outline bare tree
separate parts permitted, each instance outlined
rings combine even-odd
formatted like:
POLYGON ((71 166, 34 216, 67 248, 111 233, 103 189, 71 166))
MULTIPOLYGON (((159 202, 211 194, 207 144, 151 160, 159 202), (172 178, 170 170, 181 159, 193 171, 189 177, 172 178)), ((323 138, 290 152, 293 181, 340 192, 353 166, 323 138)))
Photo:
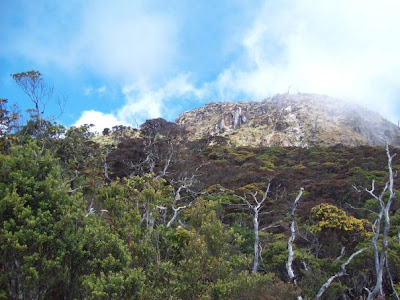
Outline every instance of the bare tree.
MULTIPOLYGON (((171 184, 174 188, 174 200, 171 206, 172 210, 173 210, 173 214, 171 218, 167 223, 167 227, 170 227, 174 223, 176 219, 182 211, 188 208, 192 205, 194 199, 199 195, 204 193, 196 192, 191 188, 196 182, 196 177, 199 176, 197 173, 203 166, 208 163, 204 163, 198 166, 190 177, 188 176, 184 177, 177 181, 171 180, 171 184), (183 195, 183 192, 186 192, 186 195, 183 195), (179 206, 177 206, 179 202, 179 206)), ((164 209, 167 210, 166 206, 164 209)))
POLYGON ((140 126, 140 140, 142 144, 139 150, 142 152, 142 159, 138 161, 137 160, 124 162, 133 171, 130 175, 131 178, 135 175, 146 173, 156 173, 156 178, 166 177, 169 168, 176 157, 180 149, 182 140, 184 139, 184 131, 178 124, 167 121, 161 118, 148 120, 140 126))
POLYGON ((114 146, 105 146, 104 149, 102 157, 103 161, 103 165, 104 177, 108 182, 111 182, 111 179, 109 175, 109 166, 107 162, 107 160, 109 156, 112 152, 114 150, 113 147, 114 146))
POLYGON ((183 197, 181 193, 185 190, 185 191, 189 192, 190 196, 189 197, 194 196, 192 195, 197 194, 190 189, 190 188, 193 184, 195 175, 190 176, 192 177, 186 177, 179 181, 179 186, 175 189, 174 194, 174 200, 171 206, 172 210, 173 210, 173 214, 171 218, 168 222, 166 227, 170 227, 176 219, 181 212, 192 205, 192 200, 187 203, 183 205, 177 207, 178 203, 181 202, 181 201, 183 197))
POLYGON ((329 287, 333 281, 342 276, 346 275, 346 268, 347 266, 355 257, 363 252, 370 248, 364 248, 362 249, 361 249, 352 254, 346 261, 346 262, 341 265, 341 270, 329 278, 321 287, 314 299, 314 300, 318 300, 321 299, 322 296, 329 287))
POLYGON ((296 286, 297 284, 296 280, 296 276, 295 274, 292 266, 294 258, 293 243, 295 239, 296 230, 295 229, 295 212, 298 205, 301 197, 304 191, 304 188, 300 188, 300 190, 297 196, 294 201, 290 216, 290 228, 291 234, 288 240, 288 260, 286 264, 286 267, 290 281, 291 282, 296 286))
POLYGON ((246 204, 249 209, 253 211, 253 220, 254 242, 254 261, 252 270, 252 274, 254 274, 258 271, 260 253, 259 250, 259 232, 260 234, 259 225, 259 214, 263 207, 268 195, 270 188, 271 182, 270 180, 260 202, 257 198, 258 192, 250 193, 245 193, 244 197, 239 196, 246 204), (251 196, 253 201, 251 202, 247 199, 247 195, 251 196))
MULTIPOLYGON (((375 213, 376 217, 373 228, 372 249, 373 249, 375 270, 376 279, 375 284, 372 290, 366 289, 368 292, 368 300, 372 300, 378 295, 383 297, 385 296, 383 286, 384 272, 386 271, 391 282, 393 292, 398 300, 400 295, 398 295, 391 279, 390 271, 388 267, 388 237, 391 224, 390 223, 390 211, 395 195, 393 187, 394 176, 392 166, 392 159, 397 154, 391 155, 388 144, 386 147, 386 153, 388 161, 388 171, 389 177, 381 193, 376 195, 375 188, 375 181, 372 181, 372 185, 371 189, 365 188, 363 191, 367 192, 371 196, 379 203, 379 211, 375 213), (378 242, 381 235, 381 250, 378 247, 378 242), (381 228, 383 224, 383 233, 381 234, 381 228), (384 199, 388 193, 388 200, 384 199)), ((357 191, 361 192, 362 191, 354 187, 357 191)))
POLYGON ((167 173, 168 168, 169 168, 174 156, 176 153, 176 148, 175 141, 169 140, 167 143, 164 166, 163 166, 162 170, 156 177, 156 178, 165 177, 167 173))

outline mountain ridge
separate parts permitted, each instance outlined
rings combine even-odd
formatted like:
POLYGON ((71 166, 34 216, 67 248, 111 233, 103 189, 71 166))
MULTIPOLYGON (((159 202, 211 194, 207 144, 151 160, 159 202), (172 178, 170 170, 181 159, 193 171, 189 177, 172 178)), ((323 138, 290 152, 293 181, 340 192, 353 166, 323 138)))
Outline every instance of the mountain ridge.
POLYGON ((366 109, 358 105, 324 95, 300 93, 296 94, 279 94, 261 101, 219 102, 211 102, 202 107, 187 111, 178 116, 176 123, 187 130, 190 139, 194 139, 215 136, 225 136, 233 146, 294 146, 298 147, 321 146, 329 146, 340 144, 351 146, 365 145, 380 146, 388 143, 392 145, 400 145, 400 131, 399 127, 383 118, 377 113, 366 109))

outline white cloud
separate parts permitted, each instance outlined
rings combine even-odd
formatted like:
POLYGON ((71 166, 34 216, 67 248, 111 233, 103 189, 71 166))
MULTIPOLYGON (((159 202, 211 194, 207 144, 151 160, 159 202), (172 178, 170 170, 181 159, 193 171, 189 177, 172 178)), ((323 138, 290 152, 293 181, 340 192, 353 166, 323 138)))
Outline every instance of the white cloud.
POLYGON ((128 125, 136 127, 143 123, 145 120, 160 117, 172 117, 179 110, 179 106, 174 100, 184 97, 195 98, 200 98, 204 97, 205 90, 195 88, 188 80, 189 75, 180 75, 172 79, 159 89, 150 89, 145 86, 127 85, 123 90, 125 97, 125 104, 114 113, 106 114, 96 111, 84 111, 79 119, 74 126, 86 124, 95 124, 96 131, 100 132, 106 127, 111 127, 117 125, 128 125))
POLYGON ((107 88, 104 84, 103 86, 102 86, 98 88, 97 88, 96 92, 99 94, 102 94, 106 92, 107 88))
POLYGON ((121 120, 119 120, 112 114, 106 114, 98 111, 90 110, 88 111, 84 111, 78 121, 74 124, 72 125, 77 127, 85 124, 89 125, 93 124, 94 125, 93 130, 96 132, 100 133, 102 132, 104 128, 111 128, 114 126, 119 125, 123 125, 127 126, 130 125, 121 120))
POLYGON ((123 80, 149 80, 166 71, 174 58, 176 42, 176 29, 174 21, 166 15, 154 11, 150 13, 139 1, 124 1, 114 5, 106 5, 107 2, 93 2, 84 9, 82 27, 76 38, 75 52, 77 57, 84 58, 87 65, 96 72, 123 80))
POLYGON ((165 74, 169 69, 176 56, 177 30, 173 17, 154 8, 149 9, 146 1, 119 1, 115 4, 105 0, 99 1, 85 1, 81 3, 58 2, 44 5, 43 3, 20 5, 24 19, 19 21, 25 26, 11 28, 13 31, 8 34, 8 41, 2 50, 9 55, 21 55, 25 58, 38 64, 42 67, 47 66, 57 67, 61 70, 79 74, 88 71, 95 75, 120 82, 136 80, 149 81, 165 74))
POLYGON ((104 84, 103 86, 96 88, 89 86, 84 88, 83 92, 85 96, 90 96, 94 94, 98 95, 99 96, 103 94, 107 91, 107 88, 104 84))
POLYGON ((400 19, 397 14, 400 9, 400 2, 387 0, 383 1, 352 1, 344 0, 330 1, 290 0, 284 5, 267 2, 262 9, 244 38, 243 45, 245 52, 241 60, 234 63, 219 75, 216 85, 222 98, 228 100, 236 93, 244 94, 256 99, 262 99, 272 94, 286 92, 290 87, 292 92, 310 92, 321 93, 356 101, 379 112, 393 121, 397 120, 393 112, 399 97, 400 75, 400 40, 397 32, 400 27, 400 19))
MULTIPOLYGON (((103 123, 139 124, 149 118, 159 117, 165 113, 164 100, 172 95, 169 90, 173 89, 179 94, 186 93, 182 89, 186 88, 184 82, 173 84, 174 78, 165 86, 159 82, 177 73, 173 67, 179 46, 176 22, 173 15, 161 11, 145 1, 121 1, 112 5, 107 1, 88 1, 83 3, 74 4, 28 5, 22 9, 33 10, 24 21, 24 25, 11 34, 5 50, 13 55, 18 54, 43 66, 48 65, 73 74, 99 77, 110 85, 124 89, 125 103, 122 107, 109 114, 93 111, 84 111, 76 124, 92 123, 103 128, 103 123), (39 15, 43 20, 37 20, 39 15), (49 7, 53 13, 48 12, 49 7), (172 84, 176 87, 168 86, 172 84)), ((104 85, 99 87, 87 86, 82 91, 85 96, 102 95, 107 92, 107 87, 104 85)))
POLYGON ((179 106, 178 101, 183 97, 202 98, 205 92, 204 90, 195 88, 189 81, 189 74, 181 74, 171 79, 163 86, 157 89, 151 89, 146 86, 128 85, 124 87, 123 92, 125 95, 126 102, 124 106, 118 110, 117 114, 120 119, 132 124, 141 124, 147 119, 161 117, 168 118, 174 115, 174 113, 179 106))
MULTIPOLYGON (((181 44, 196 38, 178 18, 174 18, 174 10, 158 8, 152 1, 120 1, 116 5, 103 0, 71 4, 67 2, 45 5, 23 3, 18 7, 25 11, 15 23, 21 22, 25 26, 17 27, 7 34, 8 41, 2 49, 5 54, 20 54, 28 60, 87 75, 87 71, 107 83, 108 89, 104 86, 97 87, 89 86, 83 92, 87 95, 108 93, 116 85, 121 88, 126 102, 109 114, 101 114, 122 123, 136 125, 149 118, 162 117, 170 119, 185 107, 183 102, 190 98, 203 101, 248 99, 256 100, 287 91, 320 93, 356 101, 379 112, 396 123, 399 117, 394 115, 399 107, 400 83, 400 40, 398 36, 400 3, 396 0, 344 0, 328 1, 300 0, 266 1, 261 9, 254 9, 258 4, 249 4, 251 12, 257 10, 254 21, 246 31, 243 23, 230 23, 226 34, 229 47, 226 68, 220 71, 216 79, 194 85, 184 69, 185 61, 190 59, 192 47, 181 44), (239 34, 243 34, 241 48, 237 43, 239 34)), ((200 64, 193 64, 200 70, 190 70, 198 78, 209 78, 200 64)), ((196 56, 213 48, 201 45, 196 56)), ((189 20, 204 25, 200 19, 189 20)), ((208 63, 205 53, 204 66, 208 63)))

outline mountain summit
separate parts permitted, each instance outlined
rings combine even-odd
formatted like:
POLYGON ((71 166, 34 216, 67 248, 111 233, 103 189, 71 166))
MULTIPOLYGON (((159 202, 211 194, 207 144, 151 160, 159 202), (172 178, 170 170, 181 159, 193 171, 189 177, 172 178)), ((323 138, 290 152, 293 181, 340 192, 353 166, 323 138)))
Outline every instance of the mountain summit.
POLYGON ((378 114, 355 104, 347 103, 341 100, 322 95, 298 93, 300 94, 279 94, 260 102, 244 101, 236 103, 226 102, 210 103, 201 108, 185 112, 178 117, 176 122, 188 131, 192 139, 218 135, 226 137, 235 146, 292 146, 307 147, 316 145, 327 146, 342 144, 351 146, 364 145, 384 145, 388 143, 394 145, 400 145, 400 131, 399 127, 383 118, 378 114))

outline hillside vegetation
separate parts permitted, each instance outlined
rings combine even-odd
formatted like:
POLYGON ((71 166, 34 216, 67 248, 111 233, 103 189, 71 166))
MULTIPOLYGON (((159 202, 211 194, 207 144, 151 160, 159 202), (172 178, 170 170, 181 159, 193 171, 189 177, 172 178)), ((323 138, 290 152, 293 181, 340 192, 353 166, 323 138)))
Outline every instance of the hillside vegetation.
POLYGON ((138 131, 120 126, 105 131, 102 137, 93 136, 89 126, 65 128, 36 114, 21 128, 12 122, 18 117, 9 111, 6 100, 2 100, 0 119, 0 299, 299 299, 357 299, 361 297, 372 299, 379 295, 395 298, 400 290, 400 184, 396 176, 400 165, 399 148, 364 145, 355 147, 339 144, 326 147, 317 144, 312 147, 268 147, 232 146, 231 138, 215 135, 194 139, 183 126, 160 119, 147 120, 138 131))

